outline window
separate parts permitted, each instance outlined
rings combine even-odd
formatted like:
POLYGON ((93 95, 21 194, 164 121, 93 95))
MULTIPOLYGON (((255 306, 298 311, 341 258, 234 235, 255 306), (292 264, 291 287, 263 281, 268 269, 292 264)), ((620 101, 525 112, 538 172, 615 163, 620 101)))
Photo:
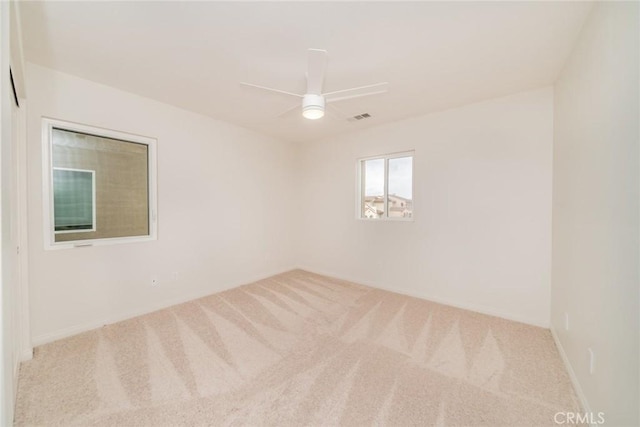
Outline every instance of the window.
POLYGON ((45 245, 47 249, 156 239, 155 139, 54 120, 44 119, 43 132, 43 174, 45 218, 45 245))
POLYGON ((84 232, 95 231, 95 170, 84 170, 60 168, 53 167, 54 209, 54 225, 55 233, 84 232))
POLYGON ((359 184, 360 194, 358 208, 360 219, 411 219, 413 215, 413 152, 405 152, 359 160, 359 184))

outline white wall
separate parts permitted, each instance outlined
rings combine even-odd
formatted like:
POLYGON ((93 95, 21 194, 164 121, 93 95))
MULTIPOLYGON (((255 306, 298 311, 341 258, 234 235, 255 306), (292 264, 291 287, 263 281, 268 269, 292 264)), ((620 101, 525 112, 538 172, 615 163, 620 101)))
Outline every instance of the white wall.
POLYGON ((548 327, 549 313, 551 226, 551 182, 553 123, 553 93, 550 87, 356 132, 302 146, 299 150, 298 264, 306 269, 429 299, 548 327), (356 164, 358 158, 414 149, 414 222, 356 221, 356 164))
POLYGON ((14 403, 17 389, 19 361, 30 357, 31 352, 30 343, 25 337, 27 308, 24 303, 25 291, 22 284, 26 255, 18 253, 17 248, 22 245, 25 225, 22 219, 24 200, 19 193, 20 182, 17 177, 23 172, 19 161, 24 160, 24 90, 22 49, 18 15, 18 4, 14 2, 0 2, 0 111, 1 115, 0 184, 0 235, 2 236, 0 250, 1 289, 0 296, 0 352, 2 359, 0 366, 0 425, 9 426, 13 424, 14 403), (10 67, 13 73, 13 78, 21 108, 16 105, 9 75, 10 67))
POLYGON ((292 246, 290 237, 293 152, 291 145, 203 116, 28 63, 29 112, 28 116, 30 271, 31 325, 35 345, 117 320, 238 285, 292 268, 292 246), (159 239, 153 242, 46 251, 43 247, 41 151, 41 120, 44 116, 158 138, 159 239), (158 277, 159 287, 150 287, 151 277, 158 277))
POLYGON ((603 411, 608 425, 639 425, 639 294, 639 171, 639 49, 638 2, 604 2, 596 5, 584 27, 577 43, 555 87, 555 122, 553 204, 553 281, 551 297, 552 326, 569 361, 574 375, 592 411, 603 411), (596 356, 595 372, 590 376, 588 348, 592 348, 596 356), (564 330, 564 313, 569 313, 569 331, 564 330))
POLYGON ((0 232, 1 236, 0 253, 0 332, 2 336, 0 342, 2 361, 0 365, 0 425, 7 426, 12 424, 14 397, 13 367, 15 363, 15 353, 13 344, 15 335, 13 310, 15 299, 15 287, 11 276, 12 270, 11 260, 13 251, 11 249, 11 213, 10 209, 11 177, 12 118, 11 91, 9 77, 9 65, 10 59, 9 50, 10 26, 8 2, 1 2, 0 7, 0 162, 0 232))

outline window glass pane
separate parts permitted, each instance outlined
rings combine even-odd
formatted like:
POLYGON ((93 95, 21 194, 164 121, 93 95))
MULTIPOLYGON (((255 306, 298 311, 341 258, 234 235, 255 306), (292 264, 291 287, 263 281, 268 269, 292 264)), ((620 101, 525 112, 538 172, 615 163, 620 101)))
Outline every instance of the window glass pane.
POLYGON ((54 169, 53 174, 54 204, 54 215, 55 231, 82 230, 92 230, 94 226, 93 221, 94 200, 93 199, 93 171, 68 170, 62 169, 54 169))
MULTIPOLYGON (((95 191, 95 231, 55 233, 55 242, 120 237, 146 236, 150 234, 149 212, 148 145, 76 132, 62 129, 54 128, 52 132, 52 156, 54 171, 58 168, 94 171, 95 191)), ((68 207, 58 211, 55 205, 55 197, 58 197, 64 207, 62 200, 77 200, 84 199, 85 187, 74 187, 64 184, 62 189, 56 189, 56 177, 54 172, 54 215, 56 227, 64 225, 57 218, 72 217, 68 207)))
POLYGON ((363 160, 364 185, 364 197, 362 209, 362 216, 365 218, 380 218, 384 216, 384 185, 385 173, 384 171, 385 159, 363 160))
POLYGON ((390 158, 388 164, 389 169, 388 178, 388 200, 389 217, 403 217, 408 218, 412 217, 412 157, 390 158))

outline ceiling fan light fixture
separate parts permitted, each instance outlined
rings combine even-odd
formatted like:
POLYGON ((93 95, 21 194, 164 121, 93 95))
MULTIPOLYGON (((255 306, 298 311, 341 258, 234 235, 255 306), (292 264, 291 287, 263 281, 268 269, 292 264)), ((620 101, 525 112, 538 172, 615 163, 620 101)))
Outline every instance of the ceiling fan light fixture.
POLYGON ((307 119, 314 120, 319 119, 323 117, 325 112, 325 101, 323 95, 307 94, 303 96, 302 109, 302 115, 307 119))
POLYGON ((307 119, 314 120, 322 118, 324 115, 324 110, 320 108, 312 107, 310 107, 304 110, 303 111, 303 116, 307 119))
MULTIPOLYGON (((308 49, 307 83, 306 92, 302 94, 290 92, 279 89, 258 85, 246 82, 241 82, 242 85, 291 96, 302 100, 301 108, 303 117, 310 120, 316 120, 325 116, 325 102, 334 102, 378 94, 386 92, 388 83, 384 82, 334 91, 330 92, 323 92, 323 85, 325 76, 327 57, 327 52, 322 49, 308 49)), ((299 104, 278 115, 283 116, 289 112, 300 108, 299 104)))

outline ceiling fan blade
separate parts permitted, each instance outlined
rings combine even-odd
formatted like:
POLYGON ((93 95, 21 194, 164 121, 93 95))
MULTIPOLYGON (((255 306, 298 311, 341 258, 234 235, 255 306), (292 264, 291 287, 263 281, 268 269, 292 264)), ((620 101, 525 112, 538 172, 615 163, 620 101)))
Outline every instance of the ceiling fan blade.
POLYGON ((389 83, 385 82, 364 86, 342 90, 326 93, 322 95, 325 97, 326 102, 331 102, 343 100, 365 96, 377 94, 384 93, 388 91, 388 84, 389 83))
POLYGON ((326 112, 333 117, 340 120, 348 120, 349 116, 342 111, 343 110, 337 108, 333 105, 327 104, 326 107, 326 112))
POLYGON ((285 91, 277 89, 266 87, 249 83, 244 82, 240 82, 241 85, 252 87, 269 91, 283 94, 297 97, 301 98, 304 96, 302 95, 285 91))
POLYGON ((327 53, 325 50, 315 49, 309 49, 308 59, 307 82, 307 94, 314 94, 319 95, 322 93, 322 89, 326 67, 327 59, 327 53))
POLYGON ((364 93, 351 95, 347 96, 331 98, 330 99, 326 99, 326 104, 330 103, 346 100, 363 97, 373 95, 382 94, 388 92, 385 90, 381 91, 379 91, 364 93))
POLYGON ((298 110, 301 106, 300 104, 293 105, 295 106, 290 107, 283 111, 276 115, 278 116, 275 117, 284 118, 285 118, 291 115, 294 111, 298 110))

